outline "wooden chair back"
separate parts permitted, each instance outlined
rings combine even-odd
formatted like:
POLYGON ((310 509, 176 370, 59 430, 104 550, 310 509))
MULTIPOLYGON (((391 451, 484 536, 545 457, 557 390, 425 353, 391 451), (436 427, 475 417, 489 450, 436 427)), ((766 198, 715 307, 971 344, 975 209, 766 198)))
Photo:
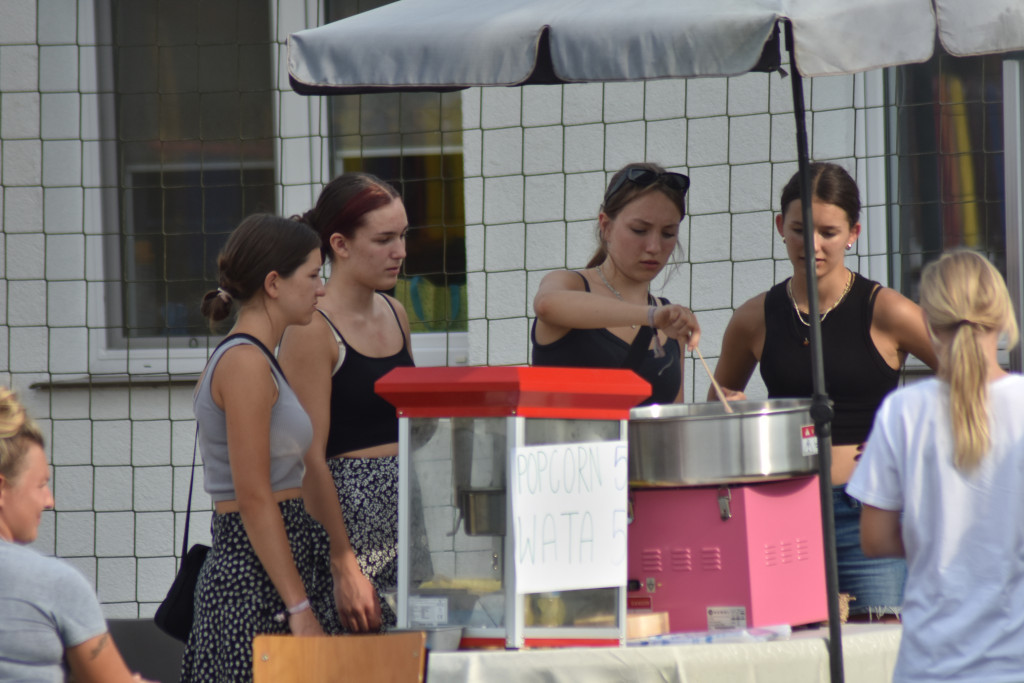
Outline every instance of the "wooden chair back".
POLYGON ((287 635, 258 635, 253 642, 253 683, 330 683, 350 681, 361 683, 423 683, 425 674, 426 632, 404 632, 392 634, 298 637, 287 635))

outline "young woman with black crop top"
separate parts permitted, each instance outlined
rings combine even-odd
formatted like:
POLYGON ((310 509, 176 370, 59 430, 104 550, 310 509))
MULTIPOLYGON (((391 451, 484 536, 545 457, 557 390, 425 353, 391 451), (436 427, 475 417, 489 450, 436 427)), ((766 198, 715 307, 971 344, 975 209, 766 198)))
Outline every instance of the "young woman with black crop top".
MULTIPOLYGON (((859 505, 845 494, 845 485, 852 473, 880 402, 898 384, 900 369, 909 352, 934 369, 938 363, 919 307, 896 291, 866 279, 846 267, 844 257, 860 235, 860 197, 856 183, 842 167, 828 163, 812 163, 815 248, 826 389, 836 411, 832 425, 832 468, 840 590, 854 596, 849 613, 869 618, 898 614, 905 575, 903 560, 870 560, 861 553, 859 537, 859 505)), ((784 189, 776 226, 793 267, 793 276, 739 306, 726 328, 715 376, 724 389, 743 391, 758 364, 770 398, 810 397, 812 389, 803 230, 798 176, 794 175, 784 189)))
POLYGON ((535 321, 532 330, 532 364, 542 366, 632 368, 652 385, 652 394, 642 404, 679 402, 683 401, 681 346, 696 348, 701 330, 691 310, 650 294, 651 283, 662 271, 677 247, 679 225, 685 213, 685 196, 690 179, 651 163, 632 163, 618 171, 611 179, 598 217, 599 248, 585 269, 578 271, 560 270, 548 274, 542 280, 534 300, 535 321), (638 338, 650 342, 632 354, 630 348, 638 338))
POLYGON ((305 483, 316 502, 309 505, 329 532, 332 563, 343 623, 350 632, 373 631, 395 623, 395 614, 381 599, 381 593, 397 585, 397 420, 395 408, 375 393, 374 382, 394 367, 413 365, 409 320, 401 303, 382 292, 394 288, 405 256, 405 239, 408 222, 403 202, 393 187, 373 175, 347 172, 325 186, 314 208, 300 218, 320 233, 322 257, 330 262, 330 276, 317 314, 309 325, 288 330, 278 356, 301 401, 312 417, 314 428, 313 450, 322 466, 311 472, 305 483))

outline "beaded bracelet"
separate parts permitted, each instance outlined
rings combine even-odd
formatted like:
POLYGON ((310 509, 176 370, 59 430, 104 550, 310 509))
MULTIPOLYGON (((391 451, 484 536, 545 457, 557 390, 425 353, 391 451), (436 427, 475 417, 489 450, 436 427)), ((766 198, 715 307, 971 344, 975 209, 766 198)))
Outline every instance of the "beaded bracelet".
POLYGON ((308 598, 301 602, 291 607, 285 608, 287 609, 274 615, 274 620, 279 623, 285 622, 289 616, 297 614, 311 608, 308 598))

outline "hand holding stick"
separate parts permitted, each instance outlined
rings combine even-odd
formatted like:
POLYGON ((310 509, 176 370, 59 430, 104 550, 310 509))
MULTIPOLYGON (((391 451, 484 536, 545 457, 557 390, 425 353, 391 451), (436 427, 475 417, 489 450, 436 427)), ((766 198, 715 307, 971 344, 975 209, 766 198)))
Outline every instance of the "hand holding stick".
POLYGON ((695 346, 693 350, 699 358, 710 379, 712 385, 719 399, 723 405, 726 413, 731 414, 735 412, 729 403, 721 386, 715 379, 709 367, 701 353, 698 347, 695 346))

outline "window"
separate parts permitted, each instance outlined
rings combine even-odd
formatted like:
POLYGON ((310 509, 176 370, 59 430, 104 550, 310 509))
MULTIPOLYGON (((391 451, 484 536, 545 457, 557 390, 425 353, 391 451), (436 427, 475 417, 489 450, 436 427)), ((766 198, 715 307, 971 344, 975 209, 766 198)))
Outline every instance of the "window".
POLYGON ((107 291, 101 337, 93 335, 94 356, 93 371, 162 372, 198 370, 207 352, 209 329, 198 308, 203 293, 216 286, 216 256, 231 230, 250 212, 275 212, 275 137, 270 9, 266 5, 236 0, 111 0, 97 4, 97 25, 110 25, 110 48, 99 68, 113 94, 101 102, 101 117, 115 120, 116 134, 104 150, 117 161, 106 160, 103 184, 117 191, 105 218, 108 234, 118 236, 105 261, 107 291))
POLYGON ((947 248, 965 246, 984 252, 1005 275, 1007 266, 1004 173, 1003 58, 999 56, 955 58, 940 50, 927 63, 891 68, 887 74, 891 108, 890 189, 896 195, 891 202, 895 227, 893 250, 894 285, 910 298, 917 300, 921 268, 947 248))
MULTIPOLYGON (((461 94, 412 93, 335 96, 330 98, 332 173, 336 175, 346 171, 367 171, 393 184, 402 196, 410 221, 404 274, 393 293, 407 308, 414 333, 444 333, 467 331, 466 269, 461 106, 461 94)), ((328 5, 329 22, 386 4, 384 0, 331 0, 328 5)), ((449 339, 447 343, 465 347, 464 339, 449 339)), ((457 363, 458 353, 447 362, 457 363)), ((425 340, 420 334, 420 348, 425 340)))

